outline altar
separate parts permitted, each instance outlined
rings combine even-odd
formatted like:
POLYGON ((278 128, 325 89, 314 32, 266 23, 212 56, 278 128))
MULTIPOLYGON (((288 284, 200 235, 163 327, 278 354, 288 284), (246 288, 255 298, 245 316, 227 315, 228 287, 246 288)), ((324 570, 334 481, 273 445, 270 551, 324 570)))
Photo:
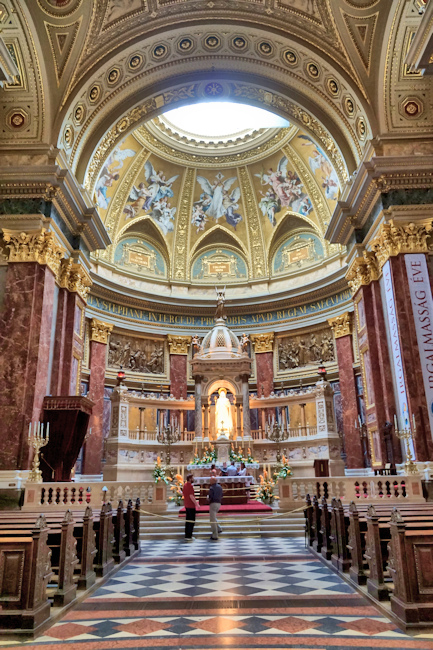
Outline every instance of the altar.
MULTIPOLYGON (((255 483, 254 476, 216 476, 217 481, 221 486, 223 490, 223 505, 239 505, 248 503, 248 496, 247 491, 251 485, 255 483)), ((210 477, 202 477, 194 478, 194 483, 200 487, 199 505, 208 505, 207 497, 209 492, 210 484, 210 477)))

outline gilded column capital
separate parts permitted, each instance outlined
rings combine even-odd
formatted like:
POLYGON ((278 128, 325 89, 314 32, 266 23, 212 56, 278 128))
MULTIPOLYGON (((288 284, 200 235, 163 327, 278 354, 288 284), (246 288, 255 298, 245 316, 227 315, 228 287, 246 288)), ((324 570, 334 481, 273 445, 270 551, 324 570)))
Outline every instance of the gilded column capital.
POLYGON ((375 254, 365 250, 362 257, 355 258, 350 266, 346 276, 353 295, 358 291, 361 286, 369 285, 373 281, 379 279, 380 272, 377 260, 375 254))
POLYGON ((2 228, 3 240, 9 250, 8 262, 36 262, 42 265, 47 265, 57 277, 65 252, 65 248, 61 246, 53 232, 48 231, 44 228, 25 232, 2 228))
POLYGON ((380 269, 384 266, 389 257, 396 256, 401 253, 427 253, 429 249, 429 239, 431 235, 431 228, 428 230, 424 224, 417 224, 412 222, 407 224, 396 224, 392 221, 382 224, 378 234, 371 242, 371 249, 375 253, 380 269))
POLYGON ((188 353, 188 346, 191 344, 192 338, 191 336, 169 335, 168 334, 167 338, 169 346, 170 354, 174 354, 187 355, 188 353))
POLYGON ((352 334, 352 320, 353 316, 352 312, 346 312, 339 316, 327 320, 333 331, 335 339, 343 337, 352 334))
POLYGON ((66 260, 63 260, 60 270, 58 280, 59 285, 69 291, 78 293, 86 303, 88 294, 93 283, 87 271, 82 264, 75 262, 71 257, 66 260))
POLYGON ((260 353, 269 352, 273 352, 274 332, 266 332, 268 333, 252 334, 250 338, 254 345, 254 349, 256 354, 260 353))
POLYGON ((90 340, 93 341, 105 344, 108 344, 108 339, 111 332, 114 326, 94 318, 92 318, 90 322, 90 340))

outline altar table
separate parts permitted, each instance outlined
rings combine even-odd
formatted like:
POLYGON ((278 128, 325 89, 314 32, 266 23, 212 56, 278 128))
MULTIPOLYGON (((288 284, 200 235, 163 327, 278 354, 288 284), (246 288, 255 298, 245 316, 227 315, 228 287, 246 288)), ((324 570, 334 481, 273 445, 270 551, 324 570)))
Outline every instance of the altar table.
MULTIPOLYGON (((231 505, 244 504, 248 502, 247 490, 251 484, 255 483, 255 480, 253 476, 217 476, 217 481, 221 486, 223 490, 223 498, 222 503, 226 505, 231 505)), ((194 479, 194 483, 200 486, 199 505, 207 505, 207 498, 210 486, 210 477, 198 477, 194 479)))

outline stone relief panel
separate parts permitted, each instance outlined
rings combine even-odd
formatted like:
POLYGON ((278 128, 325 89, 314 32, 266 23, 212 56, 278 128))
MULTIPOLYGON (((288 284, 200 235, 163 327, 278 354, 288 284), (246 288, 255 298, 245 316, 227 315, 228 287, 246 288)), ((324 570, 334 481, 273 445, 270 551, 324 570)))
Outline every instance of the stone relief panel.
POLYGON ((278 371, 281 372, 309 365, 317 364, 321 361, 325 362, 334 362, 336 359, 332 332, 330 328, 325 329, 307 334, 302 333, 298 335, 282 337, 277 339, 278 363, 278 371))
POLYGON ((131 336, 127 334, 119 334, 112 332, 108 348, 108 367, 117 370, 122 366, 124 370, 138 373, 162 375, 165 375, 165 360, 166 354, 164 345, 162 340, 155 340, 131 336))

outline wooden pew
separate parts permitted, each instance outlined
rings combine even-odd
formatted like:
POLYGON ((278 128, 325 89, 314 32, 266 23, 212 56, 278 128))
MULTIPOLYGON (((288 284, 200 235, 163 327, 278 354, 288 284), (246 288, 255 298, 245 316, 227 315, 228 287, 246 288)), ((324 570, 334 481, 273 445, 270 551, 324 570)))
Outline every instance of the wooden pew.
POLYGON ((132 535, 132 539, 134 546, 135 550, 139 550, 140 546, 139 535, 140 537, 140 513, 141 503, 139 498, 136 499, 135 507, 133 511, 133 522, 134 530, 132 535))
POLYGON ((321 505, 321 527, 322 543, 321 554, 326 560, 330 560, 332 556, 331 526, 330 519, 330 515, 328 507, 326 498, 322 496, 321 505))
POLYGON ((51 552, 47 543, 48 529, 44 515, 40 515, 29 534, 17 537, 13 536, 4 536, 0 538, 0 549, 2 556, 2 570, 0 574, 0 595, 1 599, 0 626, 2 630, 12 630, 17 629, 37 632, 50 618, 50 603, 47 596, 47 584, 52 574, 51 569, 51 552))
POLYGON ((114 533, 111 503, 106 503, 101 507, 99 523, 96 536, 96 545, 97 551, 95 563, 96 576, 105 576, 113 569, 114 565, 113 553, 114 533))
POLYGON ((131 499, 129 499, 127 505, 125 516, 125 531, 124 550, 127 557, 131 556, 135 552, 134 536, 135 532, 134 525, 134 513, 133 504, 131 499))
POLYGON ((316 552, 320 553, 322 546, 321 518, 321 510, 319 506, 318 500, 316 496, 313 496, 312 509, 311 533, 312 543, 312 547, 316 552))
POLYGON ((124 548, 126 542, 125 523, 125 519, 123 506, 123 502, 124 501, 120 500, 117 508, 113 523, 114 523, 114 537, 113 558, 115 562, 120 563, 124 560, 126 556, 126 552, 124 548))

